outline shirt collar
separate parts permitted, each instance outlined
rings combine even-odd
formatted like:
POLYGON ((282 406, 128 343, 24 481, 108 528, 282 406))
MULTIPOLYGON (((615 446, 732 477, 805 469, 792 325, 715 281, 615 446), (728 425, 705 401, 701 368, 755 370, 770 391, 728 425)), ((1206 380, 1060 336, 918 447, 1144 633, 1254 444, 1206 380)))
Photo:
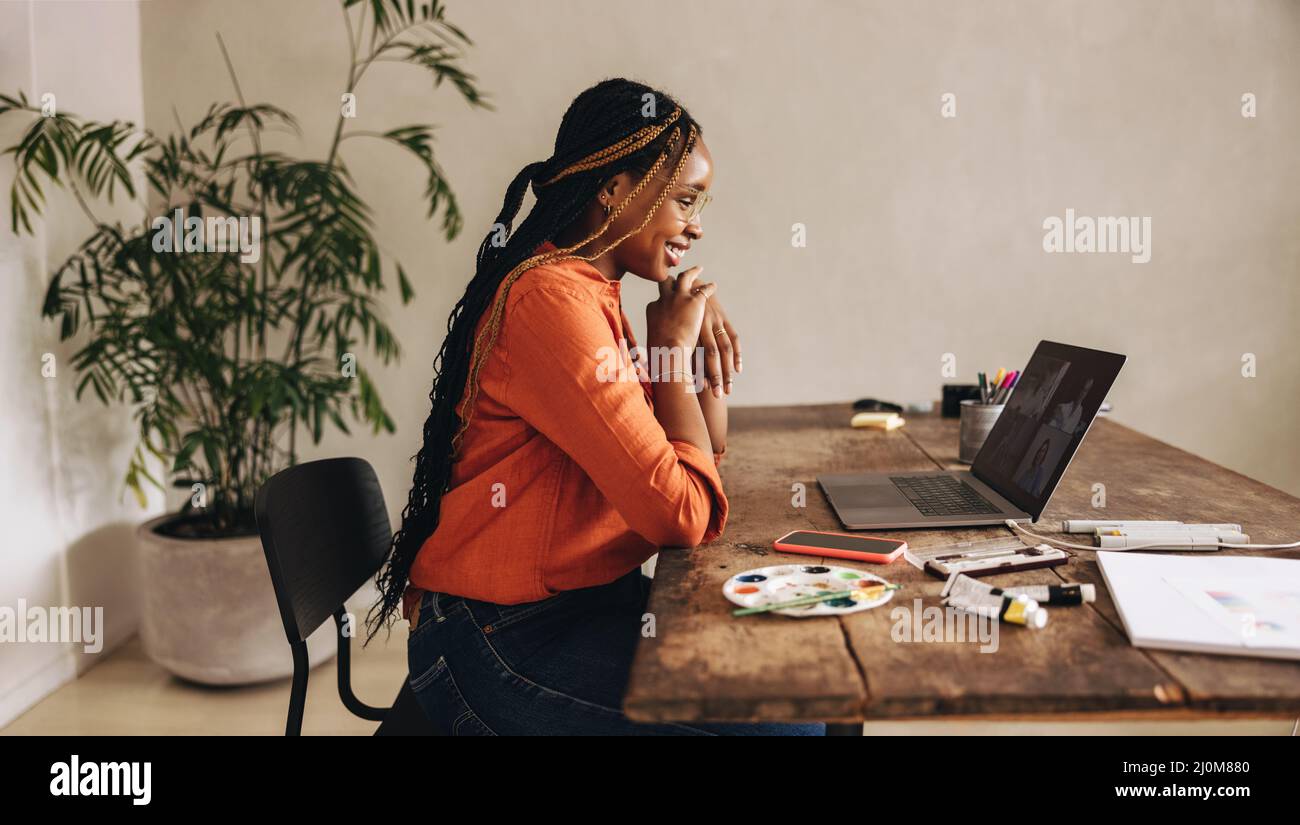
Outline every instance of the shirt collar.
MULTIPOLYGON (((594 286, 601 287, 615 294, 620 294, 621 282, 608 279, 588 261, 576 259, 563 260, 558 264, 568 268, 576 274, 579 274, 592 281, 594 286)), ((534 255, 554 251, 559 247, 549 240, 544 242, 534 250, 534 255)))

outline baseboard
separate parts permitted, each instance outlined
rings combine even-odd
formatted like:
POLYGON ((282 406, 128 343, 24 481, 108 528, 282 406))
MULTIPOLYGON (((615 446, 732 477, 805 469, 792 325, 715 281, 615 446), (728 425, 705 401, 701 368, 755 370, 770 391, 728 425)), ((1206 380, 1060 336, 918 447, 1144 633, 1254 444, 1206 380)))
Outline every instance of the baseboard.
POLYGON ((76 666, 74 658, 65 652, 61 652, 33 674, 24 678, 8 693, 0 697, 0 731, 52 693, 76 677, 76 666))
POLYGON ((7 726, 51 694, 94 667, 136 635, 136 627, 131 626, 129 632, 119 631, 116 638, 109 638, 109 634, 105 633, 104 648, 92 657, 83 653, 79 644, 71 644, 72 653, 66 649, 32 674, 23 678, 12 690, 0 697, 0 733, 7 726), (93 663, 84 663, 93 658, 93 663))

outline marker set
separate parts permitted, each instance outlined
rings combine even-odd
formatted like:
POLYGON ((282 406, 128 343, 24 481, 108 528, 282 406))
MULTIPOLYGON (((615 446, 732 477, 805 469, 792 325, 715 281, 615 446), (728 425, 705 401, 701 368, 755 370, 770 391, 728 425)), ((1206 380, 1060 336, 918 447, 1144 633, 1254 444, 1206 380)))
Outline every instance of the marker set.
POLYGON ((1091 534, 1097 547, 1108 550, 1145 549, 1158 550, 1216 550, 1225 544, 1249 544, 1250 536, 1242 532, 1240 524, 1221 523, 1213 524, 1186 524, 1174 521, 1105 521, 1071 520, 1062 523, 1062 532, 1091 534))
POLYGON ((1019 370, 1008 371, 1001 367, 990 382, 985 372, 978 372, 978 383, 980 391, 981 404, 998 405, 1004 403, 1015 387, 1021 374, 1019 370))

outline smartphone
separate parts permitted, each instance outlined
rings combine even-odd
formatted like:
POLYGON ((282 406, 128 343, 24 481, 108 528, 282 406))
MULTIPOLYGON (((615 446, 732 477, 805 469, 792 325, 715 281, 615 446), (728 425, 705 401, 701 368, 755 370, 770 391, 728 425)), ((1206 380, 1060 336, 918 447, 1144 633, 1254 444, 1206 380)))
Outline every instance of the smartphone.
POLYGON ((773 547, 779 551, 845 559, 881 564, 891 563, 907 549, 907 543, 901 540, 821 531, 797 530, 786 534, 775 541, 773 547))

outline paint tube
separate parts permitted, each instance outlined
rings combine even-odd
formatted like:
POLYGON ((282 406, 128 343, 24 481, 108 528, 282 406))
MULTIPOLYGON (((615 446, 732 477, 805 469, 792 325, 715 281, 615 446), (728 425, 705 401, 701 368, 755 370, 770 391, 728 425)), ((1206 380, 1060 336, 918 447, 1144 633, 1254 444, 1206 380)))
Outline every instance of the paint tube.
POLYGON ((1033 585, 1002 588, 993 588, 992 593, 1013 596, 1023 595, 1043 605, 1051 605, 1066 606, 1094 602, 1096 598, 1096 590, 1093 584, 1085 583, 1081 584, 1047 585, 1033 585))
POLYGON ((990 618, 995 618, 1007 623, 1016 624, 1040 630, 1047 623, 1047 612, 1032 598, 1022 595, 1013 596, 994 592, 995 588, 972 577, 955 572, 948 580, 942 592, 946 605, 990 618))

